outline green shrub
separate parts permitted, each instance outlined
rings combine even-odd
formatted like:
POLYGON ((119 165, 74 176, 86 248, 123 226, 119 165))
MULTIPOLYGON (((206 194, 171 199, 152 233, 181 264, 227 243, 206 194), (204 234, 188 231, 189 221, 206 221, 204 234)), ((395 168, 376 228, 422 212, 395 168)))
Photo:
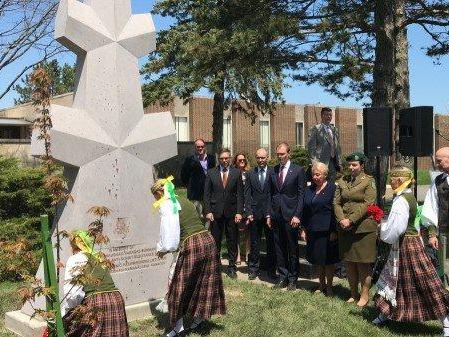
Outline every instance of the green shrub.
POLYGON ((50 213, 50 198, 43 186, 44 173, 41 168, 20 167, 18 159, 14 158, 5 158, 0 156, 0 219, 18 218, 24 216, 38 216, 42 214, 50 213))
POLYGON ((51 214, 50 197, 43 187, 44 175, 42 168, 21 167, 17 158, 6 158, 0 156, 0 281, 20 279, 22 274, 35 274, 41 255, 41 246, 39 216, 43 214, 51 214))
MULTIPOLYGON (((307 150, 303 148, 299 147, 295 147, 291 152, 291 161, 296 164, 302 166, 307 169, 311 163, 311 161, 307 150)), ((270 159, 268 163, 269 166, 274 166, 278 164, 278 160, 274 157, 274 158, 270 159)))
POLYGON ((4 220, 0 220, 0 282, 7 280, 12 281, 21 279, 21 275, 28 274, 32 275, 36 272, 42 253, 42 247, 40 233, 40 225, 38 217, 23 217, 4 220))

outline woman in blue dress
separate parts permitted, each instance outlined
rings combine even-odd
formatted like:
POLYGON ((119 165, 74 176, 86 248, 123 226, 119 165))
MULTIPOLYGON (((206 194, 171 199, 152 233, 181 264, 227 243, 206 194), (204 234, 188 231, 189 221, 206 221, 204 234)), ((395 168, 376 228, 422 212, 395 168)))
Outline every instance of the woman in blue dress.
POLYGON ((333 212, 333 200, 336 187, 334 183, 327 181, 328 167, 323 163, 314 163, 312 167, 312 184, 306 188, 304 196, 304 205, 302 222, 304 230, 303 236, 306 240, 307 244, 306 256, 308 261, 312 264, 317 266, 319 271, 319 279, 320 285, 317 292, 324 292, 328 296, 332 296, 332 283, 335 270, 335 264, 339 261, 339 257, 335 216, 333 212))

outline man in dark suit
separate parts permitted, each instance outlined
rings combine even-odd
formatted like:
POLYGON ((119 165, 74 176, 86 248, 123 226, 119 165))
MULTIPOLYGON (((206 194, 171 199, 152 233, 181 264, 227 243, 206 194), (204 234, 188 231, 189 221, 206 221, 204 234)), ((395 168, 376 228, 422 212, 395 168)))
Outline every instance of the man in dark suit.
POLYGON ((276 155, 280 164, 275 166, 269 180, 270 185, 271 205, 271 219, 268 223, 272 222, 274 233, 274 239, 278 271, 280 276, 279 283, 274 287, 279 288, 287 287, 288 290, 295 290, 298 276, 299 261, 298 246, 298 236, 299 228, 303 207, 303 197, 305 188, 304 169, 290 161, 290 146, 286 143, 280 143, 276 149, 276 155))
POLYGON ((187 188, 187 196, 194 204, 199 215, 203 218, 203 203, 204 187, 207 171, 216 166, 216 160, 214 155, 210 155, 206 153, 205 143, 203 139, 199 138, 194 141, 195 147, 195 152, 193 155, 186 157, 181 170, 181 179, 183 183, 187 188))
POLYGON ((267 166, 268 156, 266 149, 262 148, 257 150, 256 155, 256 159, 258 166, 248 173, 244 189, 245 191, 245 209, 248 221, 250 233, 250 239, 251 245, 249 257, 249 272, 248 279, 253 280, 259 275, 260 255, 260 243, 263 230, 265 234, 266 244, 267 245, 266 268, 268 275, 272 278, 276 278, 276 264, 273 235, 272 229, 268 227, 267 220, 270 215, 270 200, 268 179, 273 170, 267 166))
POLYGON ((232 278, 236 278, 237 274, 236 261, 238 249, 238 224, 242 219, 244 196, 243 185, 240 170, 230 167, 231 152, 227 149, 221 149, 218 154, 219 160, 219 166, 209 170, 206 179, 204 189, 204 210, 206 215, 206 219, 210 221, 210 231, 215 240, 219 257, 221 249, 222 234, 224 229, 227 243, 229 264, 228 271, 228 275, 232 278))

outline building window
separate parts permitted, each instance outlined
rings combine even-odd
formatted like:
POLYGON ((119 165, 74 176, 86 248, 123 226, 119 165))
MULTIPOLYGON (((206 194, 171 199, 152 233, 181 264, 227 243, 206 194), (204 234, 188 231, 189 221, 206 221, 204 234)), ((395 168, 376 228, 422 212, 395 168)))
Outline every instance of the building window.
POLYGON ((20 139, 20 127, 18 126, 0 126, 0 139, 20 139))
POLYGON ((268 121, 260 121, 260 147, 263 148, 267 149, 268 152, 270 149, 271 142, 270 139, 270 122, 268 121))
POLYGON ((188 123, 188 118, 186 117, 181 117, 175 116, 175 125, 177 137, 177 141, 187 141, 189 140, 188 123))
POLYGON ((363 138, 363 125, 357 125, 357 150, 362 151, 364 147, 363 138))
POLYGON ((296 125, 296 146, 304 148, 304 126, 303 122, 297 122, 296 125))
POLYGON ((225 118, 223 121, 223 139, 222 141, 223 147, 228 149, 232 151, 232 127, 231 118, 225 118))

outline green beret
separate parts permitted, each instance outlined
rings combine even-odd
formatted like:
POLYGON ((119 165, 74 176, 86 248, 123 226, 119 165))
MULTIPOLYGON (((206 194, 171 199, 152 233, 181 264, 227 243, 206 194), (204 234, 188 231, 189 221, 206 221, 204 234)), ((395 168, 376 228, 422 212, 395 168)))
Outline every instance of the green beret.
POLYGON ((347 162, 355 161, 359 161, 360 163, 364 163, 366 160, 367 159, 363 152, 360 152, 356 151, 347 156, 346 159, 347 162))

